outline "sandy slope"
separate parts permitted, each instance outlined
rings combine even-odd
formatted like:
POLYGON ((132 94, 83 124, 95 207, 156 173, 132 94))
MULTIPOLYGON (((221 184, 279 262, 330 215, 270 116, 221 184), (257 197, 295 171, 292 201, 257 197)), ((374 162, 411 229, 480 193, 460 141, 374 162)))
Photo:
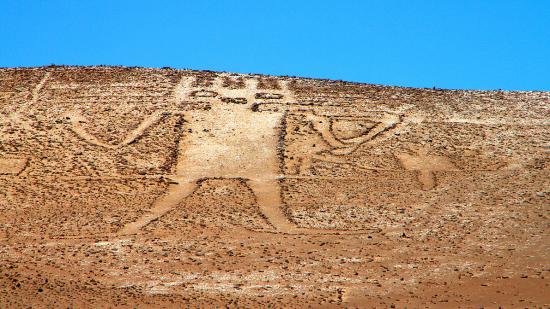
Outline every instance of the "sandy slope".
POLYGON ((550 116, 550 94, 546 92, 460 91, 388 87, 335 81, 179 70, 111 67, 50 67, 26 69, 0 69, 0 306, 93 306, 149 304, 153 306, 200 305, 315 307, 499 307, 549 307, 550 116))

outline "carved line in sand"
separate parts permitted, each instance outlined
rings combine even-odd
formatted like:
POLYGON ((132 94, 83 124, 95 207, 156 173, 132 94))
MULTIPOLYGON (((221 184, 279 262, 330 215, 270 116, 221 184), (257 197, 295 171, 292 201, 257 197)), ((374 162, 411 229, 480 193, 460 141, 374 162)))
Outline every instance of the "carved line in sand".
MULTIPOLYGON (((349 137, 337 137, 333 130, 334 123, 332 118, 305 111, 305 115, 313 128, 332 149, 320 151, 305 159, 301 163, 300 170, 309 169, 313 160, 342 164, 349 164, 361 169, 380 170, 351 162, 345 158, 363 145, 372 146, 394 135, 394 131, 404 124, 418 120, 408 119, 404 122, 404 113, 384 112, 382 119, 375 119, 373 125, 368 128, 365 133, 349 137)), ((286 96, 279 93, 257 93, 255 80, 246 80, 247 88, 225 88, 220 79, 215 79, 210 87, 198 89, 191 88, 193 80, 189 78, 183 78, 174 91, 174 100, 192 100, 207 101, 214 105, 229 104, 243 105, 251 117, 257 110, 252 109, 258 99, 269 100, 280 100, 286 96), (246 105, 254 101, 250 108, 246 105)), ((362 233, 355 231, 325 230, 297 228, 284 213, 281 208, 280 188, 277 174, 268 177, 252 178, 245 178, 248 186, 255 194, 258 207, 272 225, 280 232, 306 234, 347 233, 353 234, 362 233)), ((194 192, 199 180, 195 178, 187 178, 184 171, 172 177, 167 193, 154 203, 148 213, 136 221, 127 225, 121 230, 119 234, 132 234, 137 233, 146 225, 160 218, 175 208, 183 200, 194 192)), ((433 188, 435 184, 435 178, 432 171, 443 170, 451 170, 455 167, 442 157, 429 156, 425 153, 420 153, 418 157, 406 154, 399 155, 399 159, 404 169, 417 170, 422 187, 427 190, 433 188), (437 165, 426 165, 426 160, 433 161, 435 157, 437 165)), ((106 144, 83 130, 78 124, 81 119, 77 113, 70 116, 73 131, 89 143, 106 148, 114 149, 122 147, 132 143, 143 134, 146 129, 159 121, 163 115, 171 113, 183 115, 183 112, 156 112, 147 118, 122 142, 116 145, 106 144)), ((290 97, 287 82, 279 91, 290 97)), ((218 125, 223 125, 224 119, 220 119, 218 125)), ((353 121, 355 117, 349 117, 353 121)), ((179 157, 178 162, 183 158, 179 157)))
MULTIPOLYGON (((237 113, 245 123, 254 123, 264 130, 258 129, 256 134, 273 136, 270 143, 264 146, 276 148, 281 134, 279 125, 274 128, 264 125, 253 108, 255 101, 259 99, 268 100, 278 100, 292 98, 286 82, 274 93, 266 94, 265 90, 259 93, 257 89, 257 79, 246 79, 246 88, 230 88, 224 87, 224 80, 220 78, 213 80, 210 87, 203 87, 199 89, 192 89, 193 80, 189 78, 183 78, 174 91, 174 99, 179 100, 197 100, 210 102, 214 108, 221 106, 222 110, 230 113, 237 113)), ((271 225, 279 232, 291 234, 361 234, 367 231, 349 231, 325 229, 313 229, 297 227, 287 216, 282 209, 281 192, 279 181, 280 175, 271 171, 263 171, 259 174, 246 177, 234 175, 230 176, 214 176, 215 178, 242 179, 255 195, 257 204, 260 211, 271 225)), ((182 154, 186 150, 178 151, 177 166, 177 175, 171 178, 169 187, 165 194, 156 200, 146 214, 137 220, 124 226, 118 233, 122 235, 126 235, 139 233, 143 228, 152 222, 157 220, 176 208, 183 200, 192 194, 203 180, 214 177, 203 175, 199 178, 187 175, 186 167, 188 163, 182 154)), ((210 116, 205 116, 215 127, 223 129, 232 119, 226 119, 210 113, 210 116)), ((226 153, 228 158, 241 155, 238 151, 233 154, 234 149, 228 143, 226 153)), ((215 138, 220 139, 220 144, 224 145, 224 139, 232 138, 219 133, 215 138)), ((282 122, 285 113, 272 113, 282 122)), ((272 158, 276 165, 270 169, 278 171, 278 164, 276 158, 272 158)), ((251 159, 255 154, 251 153, 247 159, 251 159)), ((194 125, 191 121, 190 126, 195 131, 194 125)), ((272 232, 268 230, 260 230, 260 232, 272 232)))
MULTIPOLYGON (((346 157, 354 152, 361 146, 371 147, 384 140, 392 137, 397 133, 406 131, 407 124, 422 121, 421 118, 409 117, 405 115, 386 112, 386 116, 377 124, 370 126, 368 133, 346 139, 338 138, 333 130, 334 117, 320 116, 310 113, 307 117, 312 127, 331 148, 327 150, 317 151, 308 158, 301 158, 297 174, 304 174, 311 169, 313 161, 319 161, 352 166, 357 169, 380 171, 401 171, 397 169, 382 169, 357 163, 346 157)), ((440 171, 461 171, 446 156, 430 154, 430 147, 412 145, 407 152, 394 155, 404 170, 416 171, 419 184, 423 190, 430 190, 436 187, 437 181, 435 174, 440 171)), ((504 164, 502 168, 490 169, 472 169, 468 171, 492 172, 503 169, 510 169, 510 165, 504 164)), ((349 117, 353 120, 361 121, 360 117, 349 117)), ((299 175, 292 178, 301 178, 299 175)))
POLYGON ((280 104, 284 104, 295 101, 294 94, 289 88, 289 81, 282 81, 274 80, 272 89, 258 89, 259 84, 258 77, 234 77, 229 74, 222 73, 217 77, 206 83, 199 83, 191 77, 183 77, 174 90, 174 96, 177 101, 205 101, 217 104, 221 102, 227 103, 244 104, 251 104, 253 111, 257 104, 271 103, 280 104))
POLYGON ((437 155, 431 154, 431 148, 427 146, 414 145, 409 147, 409 151, 395 155, 401 166, 406 170, 416 171, 417 175, 417 178, 421 185, 423 190, 429 190, 434 188, 437 184, 436 172, 442 172, 440 171, 451 172, 465 171, 478 172, 493 172, 523 169, 528 169, 521 163, 516 161, 500 162, 486 169, 470 169, 466 170, 460 169, 447 157, 442 155, 437 155))
MULTIPOLYGON (((324 234, 329 233, 350 233, 350 231, 332 230, 321 230, 298 228, 291 222, 281 209, 280 188, 276 177, 261 179, 248 179, 247 184, 255 193, 260 210, 277 230, 288 233, 324 234)), ((285 97, 282 93, 257 93, 255 80, 248 80, 248 87, 244 89, 227 89, 216 79, 212 85, 213 90, 209 89, 192 90, 186 93, 185 88, 189 89, 193 81, 184 77, 175 91, 175 99, 193 99, 208 100, 215 104, 220 102, 227 103, 245 104, 256 99, 273 100, 279 100, 285 97)), ((394 126, 401 120, 400 116, 388 114, 375 128, 366 134, 349 139, 337 139, 332 133, 330 128, 314 124, 315 129, 335 148, 330 152, 335 157, 329 158, 324 154, 316 154, 313 159, 330 161, 345 164, 345 160, 338 157, 352 153, 360 146, 371 141, 376 137, 394 126)), ((132 234, 138 232, 141 228, 163 216, 175 207, 195 190, 197 180, 186 179, 180 175, 175 175, 184 181, 172 181, 167 193, 155 202, 148 214, 123 228, 120 234, 132 234)), ((83 119, 77 112, 67 115, 72 125, 72 130, 84 140, 94 145, 112 149, 120 148, 132 143, 144 133, 146 129, 161 119, 167 112, 156 112, 147 118, 119 144, 113 145, 102 142, 85 131, 78 123, 83 119)), ((283 87, 279 91, 285 93, 288 97, 293 98, 288 89, 288 84, 284 83, 283 87)), ((359 232, 351 231, 352 235, 359 232)))
POLYGON ((336 137, 332 126, 333 120, 329 117, 316 115, 313 113, 306 114, 306 118, 313 128, 330 147, 330 149, 315 152, 311 157, 303 157, 299 166, 299 172, 304 173, 311 169, 313 161, 321 161, 340 164, 349 164, 361 169, 373 170, 374 168, 354 163, 344 157, 355 152, 361 147, 365 145, 370 147, 374 146, 382 140, 391 136, 391 130, 397 128, 397 126, 403 123, 403 117, 402 115, 385 112, 382 119, 374 120, 377 122, 363 134, 346 139, 336 137))
POLYGON ((93 135, 87 132, 80 123, 85 122, 85 118, 77 111, 73 111, 68 113, 64 114, 64 118, 69 121, 71 130, 82 139, 90 144, 110 149, 117 149, 131 144, 144 135, 148 128, 154 125, 169 115, 183 115, 183 112, 173 111, 157 111, 147 117, 140 123, 138 127, 131 131, 124 139, 124 140, 117 144, 109 144, 102 141, 93 135))
MULTIPOLYGON (((256 199, 256 204, 261 212, 266 218, 269 224, 275 228, 274 231, 262 229, 249 229, 257 232, 278 233, 302 235, 324 235, 329 234, 352 235, 364 234, 370 232, 375 229, 366 229, 354 231, 330 229, 318 229, 297 227, 287 216, 281 208, 281 201, 280 186, 277 179, 242 179, 252 191, 256 199)), ((181 181, 170 180, 170 185, 165 194, 156 200, 146 214, 142 216, 137 220, 126 225, 117 233, 120 235, 127 235, 138 234, 146 226, 153 222, 158 220, 173 210, 188 197, 192 195, 198 188, 203 179, 192 181, 185 180, 181 181)), ((172 178, 177 180, 177 176, 172 178)), ((226 178, 229 179, 238 179, 236 178, 226 178)))
MULTIPOLYGON (((381 141, 390 137, 411 119, 398 112, 386 112, 366 133, 347 138, 337 137, 334 132, 333 119, 325 117, 323 123, 315 123, 319 116, 310 111, 305 113, 314 128, 330 146, 329 150, 316 153, 308 160, 316 160, 341 164, 350 164, 363 169, 376 169, 351 162, 345 158, 364 145, 373 146, 381 141)), ((250 109, 250 113, 258 112, 258 104, 274 103, 288 110, 296 107, 283 106, 294 101, 294 97, 288 86, 288 81, 282 83, 282 88, 271 91, 257 88, 257 79, 246 79, 245 88, 227 88, 217 78, 212 86, 201 89, 190 88, 191 79, 183 78, 174 91, 174 99, 179 100, 194 100, 211 102, 215 104, 237 104, 250 109)), ((279 232, 301 234, 360 234, 364 231, 325 230, 301 228, 292 223, 282 210, 278 177, 254 179, 246 179, 247 184, 254 193, 260 210, 279 232)), ((148 214, 124 227, 119 234, 135 234, 149 223, 160 218, 175 208, 181 201, 194 192, 200 180, 189 180, 183 174, 174 176, 165 195, 156 200, 148 214)), ((397 156, 404 169, 419 171, 419 179, 424 189, 434 188, 436 182, 433 172, 443 170, 457 170, 444 156, 430 156, 425 152, 417 152, 418 155, 402 154, 397 156)), ((151 126, 168 114, 184 115, 182 112, 157 111, 149 116, 120 143, 114 145, 103 142, 85 131, 79 122, 84 120, 76 111, 68 115, 72 130, 84 140, 93 145, 111 149, 117 149, 128 145, 137 140, 151 126)), ((31 101, 22 107, 22 111, 37 102, 39 93, 49 77, 48 71, 33 91, 31 101)))
MULTIPOLYGON (((298 158, 298 163, 296 166, 296 175, 290 176, 290 178, 304 178, 303 175, 312 169, 313 162, 318 161, 331 163, 341 165, 348 165, 361 170, 388 171, 396 171, 392 169, 382 169, 355 162, 350 156, 361 147, 373 147, 385 140, 393 137, 398 133, 403 131, 409 123, 419 121, 414 117, 408 117, 401 111, 396 112, 371 110, 374 113, 382 113, 383 117, 377 117, 337 116, 319 116, 312 112, 305 112, 306 118, 312 128, 330 148, 322 149, 298 158), (354 134, 348 137, 338 137, 334 131, 334 122, 338 119, 345 119, 352 122, 355 121, 368 123, 365 127, 363 133, 354 134)), ((311 178, 311 176, 307 176, 306 178, 311 178)))
MULTIPOLYGON (((329 150, 316 153, 306 160, 316 160, 341 164, 351 164, 359 168, 377 170, 373 168, 346 161, 346 156, 352 154, 362 145, 372 146, 393 135, 392 133, 409 120, 404 121, 405 116, 401 113, 391 112, 384 112, 384 116, 376 121, 365 133, 347 138, 338 137, 334 134, 333 119, 315 115, 314 112, 305 113, 312 126, 331 147, 329 150), (322 118, 326 121, 317 121, 322 118)), ((284 103, 293 102, 292 92, 288 89, 288 82, 284 82, 283 86, 273 92, 258 92, 256 79, 246 79, 246 88, 230 88, 224 87, 220 79, 215 79, 212 86, 199 89, 190 88, 193 79, 183 78, 174 91, 174 100, 191 100, 206 101, 216 105, 244 105, 243 108, 248 109, 251 116, 255 113, 254 106, 263 100, 278 101, 284 103), (250 106, 246 105, 255 102, 250 106)), ((365 233, 361 231, 324 230, 315 229, 299 228, 285 215, 281 207, 280 188, 277 175, 270 175, 269 177, 249 178, 245 180, 249 188, 254 192, 259 209, 278 232, 302 234, 354 234, 365 233)), ((127 225, 118 233, 123 234, 132 234, 137 233, 146 225, 160 218, 175 208, 183 200, 194 192, 200 179, 188 179, 185 174, 177 174, 169 180, 170 184, 166 193, 156 201, 146 215, 127 225)), ((119 144, 114 145, 103 142, 85 131, 79 123, 84 119, 76 112, 67 115, 70 121, 72 130, 84 140, 93 145, 111 149, 117 149, 128 145, 137 140, 151 126, 168 114, 176 114, 183 115, 183 112, 169 112, 157 111, 149 116, 119 144)), ((422 160, 428 157, 425 155, 418 157, 403 155, 399 157, 404 169, 419 170, 419 180, 425 189, 433 188, 435 181, 432 171, 449 169, 449 164, 443 164, 444 160, 440 158, 440 167, 435 169, 431 166, 426 166, 422 160)), ((39 93, 40 85, 34 93, 39 93)), ((307 161, 304 166, 308 166, 307 161)))
POLYGON ((32 128, 26 120, 21 117, 21 113, 25 112, 29 107, 36 104, 38 100, 40 91, 42 90, 49 78, 52 72, 46 71, 44 75, 39 82, 34 88, 31 93, 31 100, 23 104, 18 110, 11 114, 8 118, 8 122, 12 121, 21 124, 24 128, 28 130, 32 130, 32 128))
POLYGON ((406 153, 395 155, 404 169, 417 171, 417 177, 422 186, 423 191, 433 189, 436 185, 436 178, 434 172, 439 171, 456 171, 458 170, 454 165, 447 157, 434 155, 429 155, 429 150, 426 148, 417 147, 411 147, 411 153, 406 153))
MULTIPOLYGON (((6 119, 8 123, 11 122, 15 122, 21 124, 24 128, 28 130, 32 130, 32 128, 26 120, 22 118, 20 114, 24 112, 31 106, 37 103, 39 97, 39 93, 46 83, 52 73, 47 70, 39 82, 34 88, 31 93, 31 100, 23 104, 18 110, 13 113, 6 119)), ((26 158, 0 158, 0 175, 14 175, 18 176, 21 175, 28 165, 30 159, 26 158)))
MULTIPOLYGON (((157 111, 145 118, 136 129, 130 132, 124 140, 117 144, 110 144, 102 141, 93 135, 87 132, 81 124, 87 120, 78 111, 74 110, 63 115, 64 118, 69 121, 71 130, 77 135, 85 141, 93 145, 111 149, 117 149, 129 145, 142 136, 148 128, 157 123, 164 117, 171 115, 179 115, 183 116, 186 112, 176 111, 157 111)), ((246 89, 236 89, 224 87, 224 80, 219 78, 214 81, 214 90, 193 90, 187 93, 183 89, 191 87, 193 83, 193 79, 184 77, 174 91, 176 100, 189 99, 215 99, 217 96, 220 101, 225 103, 244 104, 258 96, 257 92, 246 89), (219 93, 224 94, 219 97, 219 93)), ((277 93, 260 93, 260 97, 270 99, 281 99, 285 95, 277 93)), ((248 82, 249 88, 255 90, 257 86, 253 79, 248 82)), ((43 85, 49 73, 49 71, 37 88, 36 93, 43 85)), ((282 91, 289 93, 288 89, 285 84, 282 91)))
MULTIPOLYGON (((400 171, 396 169, 382 169, 353 162, 353 158, 345 158, 361 147, 372 147, 384 140, 393 137, 394 133, 403 132, 408 123, 421 122, 422 118, 414 117, 409 117, 403 114, 384 112, 385 116, 378 120, 372 119, 376 123, 366 127, 366 133, 346 138, 338 138, 334 131, 334 122, 338 117, 319 116, 312 113, 307 114, 306 118, 325 143, 332 148, 315 152, 309 157, 300 157, 297 174, 291 178, 304 178, 299 176, 308 172, 312 167, 313 161, 319 161, 350 166, 363 170, 386 171, 400 171)), ((442 171, 460 171, 446 156, 429 154, 429 148, 418 146, 411 146, 408 152, 397 154, 395 156, 404 170, 416 171, 419 184, 423 190, 432 190, 437 184, 435 172, 442 171)), ((361 117, 343 117, 355 121, 362 121, 361 117)), ((478 171, 495 171, 493 170, 474 170, 478 171)))

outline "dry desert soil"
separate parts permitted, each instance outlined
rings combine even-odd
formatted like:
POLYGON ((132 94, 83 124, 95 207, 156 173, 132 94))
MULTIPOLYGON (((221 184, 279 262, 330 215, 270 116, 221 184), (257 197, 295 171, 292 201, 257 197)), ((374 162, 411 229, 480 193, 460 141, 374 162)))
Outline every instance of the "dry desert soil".
POLYGON ((50 66, 38 68, 0 69, 0 307, 227 307, 491 308, 550 307, 550 92, 469 91, 391 87, 326 80, 167 69, 50 66))

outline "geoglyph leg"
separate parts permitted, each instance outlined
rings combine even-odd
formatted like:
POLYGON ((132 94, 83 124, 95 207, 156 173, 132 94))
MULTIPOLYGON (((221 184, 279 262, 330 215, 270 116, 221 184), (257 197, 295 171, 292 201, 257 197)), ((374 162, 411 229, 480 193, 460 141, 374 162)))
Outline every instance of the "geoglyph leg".
POLYGON ((142 228, 165 215, 174 209, 187 197, 193 193, 197 185, 195 181, 186 181, 169 185, 167 191, 163 196, 158 198, 153 204, 151 209, 147 210, 147 212, 135 221, 125 225, 118 233, 122 235, 129 235, 139 233, 142 228))

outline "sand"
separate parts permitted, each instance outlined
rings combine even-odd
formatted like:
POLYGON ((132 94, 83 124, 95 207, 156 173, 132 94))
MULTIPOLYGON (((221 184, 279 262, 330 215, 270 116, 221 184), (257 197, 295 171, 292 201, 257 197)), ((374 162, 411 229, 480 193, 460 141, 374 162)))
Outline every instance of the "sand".
POLYGON ((0 69, 0 307, 106 307, 110 306, 197 307, 404 307, 465 308, 478 307, 550 307, 549 279, 550 141, 550 93, 424 89, 392 87, 338 81, 183 70, 112 67, 53 67, 0 69))

